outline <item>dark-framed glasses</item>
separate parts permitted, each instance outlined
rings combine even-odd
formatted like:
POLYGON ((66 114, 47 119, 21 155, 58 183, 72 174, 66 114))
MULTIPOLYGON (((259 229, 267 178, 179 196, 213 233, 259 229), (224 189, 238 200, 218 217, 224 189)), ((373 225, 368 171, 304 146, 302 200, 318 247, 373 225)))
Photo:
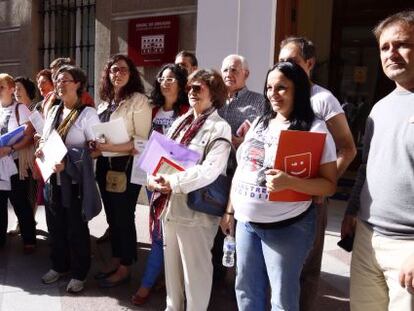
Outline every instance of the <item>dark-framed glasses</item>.
POLYGON ((54 82, 57 84, 66 84, 72 82, 76 82, 72 79, 58 79, 54 82))

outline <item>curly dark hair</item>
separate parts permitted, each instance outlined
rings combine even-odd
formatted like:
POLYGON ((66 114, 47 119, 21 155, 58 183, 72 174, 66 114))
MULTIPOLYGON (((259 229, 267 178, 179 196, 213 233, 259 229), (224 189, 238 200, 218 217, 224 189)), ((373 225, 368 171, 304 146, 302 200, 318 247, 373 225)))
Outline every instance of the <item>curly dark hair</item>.
POLYGON ((29 78, 27 77, 19 76, 14 79, 15 83, 20 82, 23 86, 30 100, 32 101, 35 99, 36 95, 36 86, 34 82, 29 78))
POLYGON ((174 116, 178 116, 180 109, 182 105, 188 105, 188 97, 186 91, 187 78, 187 74, 186 70, 175 64, 170 63, 164 65, 157 74, 153 85, 153 89, 151 93, 151 97, 152 101, 155 106, 161 107, 165 104, 165 99, 161 91, 160 84, 157 80, 157 78, 161 77, 165 70, 170 69, 174 74, 178 84, 178 94, 176 102, 173 105, 174 116))
POLYGON ((84 71, 80 68, 75 66, 69 65, 65 65, 61 67, 58 70, 54 75, 55 79, 61 74, 65 72, 68 72, 72 77, 75 83, 80 83, 80 85, 76 92, 77 92, 78 99, 79 98, 80 98, 82 94, 86 89, 87 81, 87 77, 84 71))
POLYGON ((138 92, 144 94, 145 92, 144 85, 135 65, 131 59, 126 56, 122 54, 116 54, 111 57, 106 64, 102 72, 99 91, 100 98, 105 101, 112 101, 115 97, 114 88, 110 80, 110 69, 112 65, 121 60, 125 61, 129 69, 129 79, 126 85, 120 90, 120 94, 118 94, 118 99, 122 100, 130 97, 133 93, 138 92))
POLYGON ((309 131, 315 118, 314 112, 311 106, 310 97, 310 92, 311 88, 308 76, 300 66, 292 62, 280 62, 275 64, 272 68, 268 70, 265 81, 264 90, 263 92, 266 102, 264 113, 260 118, 258 124, 263 122, 264 128, 267 128, 270 120, 276 117, 277 113, 273 111, 270 101, 267 96, 267 80, 270 73, 275 70, 279 71, 294 84, 294 88, 293 109, 288 119, 290 123, 289 129, 296 130, 309 131))
POLYGON ((192 73, 188 78, 188 85, 195 81, 202 81, 208 86, 213 106, 217 109, 221 108, 224 104, 227 94, 227 89, 225 85, 221 75, 216 70, 210 69, 199 69, 192 73))

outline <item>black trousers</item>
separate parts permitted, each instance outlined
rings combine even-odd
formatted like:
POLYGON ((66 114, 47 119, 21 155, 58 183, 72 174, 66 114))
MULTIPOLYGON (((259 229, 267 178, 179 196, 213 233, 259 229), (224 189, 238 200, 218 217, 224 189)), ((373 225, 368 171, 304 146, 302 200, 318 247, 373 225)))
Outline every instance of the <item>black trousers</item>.
POLYGON ((97 183, 100 189, 102 199, 111 235, 111 240, 112 256, 120 259, 121 264, 127 266, 131 265, 136 259, 136 243, 135 210, 138 196, 141 186, 129 182, 131 176, 132 164, 132 157, 128 163, 129 156, 123 157, 115 157, 111 158, 111 162, 112 170, 119 171, 126 171, 128 183, 126 191, 122 193, 114 193, 106 191, 106 174, 110 167, 108 158, 104 157, 99 157, 97 161, 96 174, 97 183))
POLYGON ((46 210, 46 218, 49 231, 50 246, 51 248, 50 258, 52 262, 52 269, 61 273, 66 272, 70 270, 73 278, 80 280, 85 280, 91 263, 90 235, 87 221, 85 221, 82 215, 81 200, 79 196, 79 185, 72 185, 72 194, 70 206, 63 206, 61 202, 61 187, 56 185, 54 175, 52 182, 53 201, 48 202, 46 210))
POLYGON ((20 181, 19 174, 16 174, 11 177, 11 191, 0 190, 0 246, 4 245, 6 240, 8 220, 7 201, 9 199, 13 207, 19 224, 24 245, 32 245, 36 244, 36 234, 35 223, 32 206, 28 196, 30 184, 30 179, 28 178, 20 181))

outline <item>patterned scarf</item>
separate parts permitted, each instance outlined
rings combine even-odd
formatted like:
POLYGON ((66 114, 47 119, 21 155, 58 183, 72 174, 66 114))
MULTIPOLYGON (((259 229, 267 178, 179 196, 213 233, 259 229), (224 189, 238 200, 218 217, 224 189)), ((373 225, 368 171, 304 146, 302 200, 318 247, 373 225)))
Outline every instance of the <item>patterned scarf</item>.
POLYGON ((71 127, 75 122, 85 107, 79 100, 75 105, 75 106, 70 112, 62 121, 59 125, 60 114, 61 116, 64 106, 61 102, 58 108, 54 119, 52 125, 52 129, 56 129, 58 133, 61 137, 64 143, 66 139, 66 137, 71 127))
MULTIPOLYGON (((194 114, 192 112, 186 117, 183 120, 177 127, 171 136, 171 139, 176 140, 180 133, 185 130, 184 134, 179 142, 187 147, 193 138, 195 137, 199 130, 204 124, 207 118, 215 111, 215 107, 211 107, 196 118, 194 118, 194 114)), ((162 192, 154 191, 151 198, 150 203, 150 237, 152 232, 155 228, 160 235, 159 221, 157 221, 170 200, 171 193, 165 194, 160 193, 162 192)))

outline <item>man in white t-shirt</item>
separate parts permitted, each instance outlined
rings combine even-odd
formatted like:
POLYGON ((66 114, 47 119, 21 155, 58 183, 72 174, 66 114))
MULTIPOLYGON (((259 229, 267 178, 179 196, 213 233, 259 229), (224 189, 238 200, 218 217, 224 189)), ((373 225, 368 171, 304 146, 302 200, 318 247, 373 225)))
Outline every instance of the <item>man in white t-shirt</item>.
MULTIPOLYGON (((311 104, 316 116, 326 122, 328 129, 334 140, 337 151, 337 161, 338 179, 345 171, 356 155, 356 150, 352 135, 343 110, 340 104, 330 91, 316 84, 311 81, 311 104)), ((322 204, 322 199, 318 207, 318 214, 316 235, 313 248, 310 253, 304 266, 301 277, 301 288, 300 307, 301 311, 313 310, 318 288, 324 240, 324 236, 327 220, 327 215, 326 204, 322 204)), ((315 48, 312 42, 305 38, 301 37, 289 37, 281 42, 281 49, 279 55, 279 61, 293 61, 302 67, 311 79, 311 72, 316 62, 315 55, 315 48)))

